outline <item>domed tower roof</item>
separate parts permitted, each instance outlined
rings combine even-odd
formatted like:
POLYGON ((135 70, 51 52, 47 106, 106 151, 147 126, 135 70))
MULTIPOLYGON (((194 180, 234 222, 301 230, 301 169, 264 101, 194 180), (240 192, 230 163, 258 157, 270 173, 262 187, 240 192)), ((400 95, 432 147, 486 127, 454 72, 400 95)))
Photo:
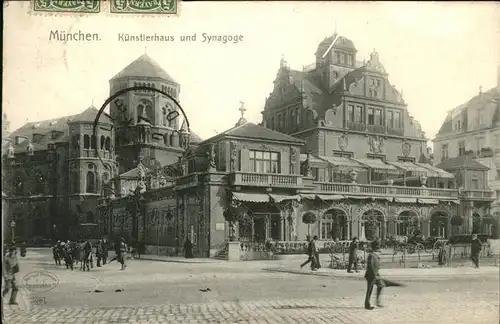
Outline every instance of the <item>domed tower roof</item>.
POLYGON ((138 58, 127 66, 120 72, 114 76, 111 80, 133 77, 152 78, 157 78, 169 81, 175 83, 177 83, 158 63, 145 53, 138 58))

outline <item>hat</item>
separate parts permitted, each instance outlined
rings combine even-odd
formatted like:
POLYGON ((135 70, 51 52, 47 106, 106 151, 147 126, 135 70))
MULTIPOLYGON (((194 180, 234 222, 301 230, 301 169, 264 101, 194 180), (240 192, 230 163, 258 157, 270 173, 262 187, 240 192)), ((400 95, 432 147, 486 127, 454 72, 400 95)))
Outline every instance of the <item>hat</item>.
POLYGON ((317 234, 316 236, 315 234, 313 237, 314 240, 317 240, 318 238, 317 234))

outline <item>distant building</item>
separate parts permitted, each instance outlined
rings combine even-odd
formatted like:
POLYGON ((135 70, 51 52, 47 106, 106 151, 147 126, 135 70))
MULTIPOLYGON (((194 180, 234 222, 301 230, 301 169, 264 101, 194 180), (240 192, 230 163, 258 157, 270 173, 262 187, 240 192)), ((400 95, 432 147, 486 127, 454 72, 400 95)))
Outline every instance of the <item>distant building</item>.
MULTIPOLYGON (((497 86, 484 92, 480 89, 478 94, 465 103, 448 112, 446 118, 434 140, 435 164, 445 163, 449 166, 451 165, 445 160, 468 155, 488 168, 487 180, 482 187, 482 179, 473 178, 471 183, 467 178, 460 185, 464 187, 470 186, 470 190, 481 190, 488 187, 495 191, 497 199, 500 199, 500 66, 497 70, 498 81, 497 86)), ((452 161, 461 161, 459 158, 452 161)))

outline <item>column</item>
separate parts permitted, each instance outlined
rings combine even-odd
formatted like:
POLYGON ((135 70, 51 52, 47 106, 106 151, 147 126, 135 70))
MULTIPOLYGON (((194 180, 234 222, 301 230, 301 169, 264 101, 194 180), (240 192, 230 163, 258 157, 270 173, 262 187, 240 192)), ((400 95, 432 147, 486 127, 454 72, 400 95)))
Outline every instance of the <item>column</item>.
POLYGON ((285 211, 280 211, 280 240, 283 241, 285 240, 285 223, 286 217, 288 213, 285 211))
POLYGON ((267 242, 271 236, 271 215, 269 214, 267 214, 265 220, 265 230, 266 236, 265 238, 267 242))
POLYGON ((351 221, 347 221, 346 223, 347 227, 347 240, 350 240, 351 238, 351 221))

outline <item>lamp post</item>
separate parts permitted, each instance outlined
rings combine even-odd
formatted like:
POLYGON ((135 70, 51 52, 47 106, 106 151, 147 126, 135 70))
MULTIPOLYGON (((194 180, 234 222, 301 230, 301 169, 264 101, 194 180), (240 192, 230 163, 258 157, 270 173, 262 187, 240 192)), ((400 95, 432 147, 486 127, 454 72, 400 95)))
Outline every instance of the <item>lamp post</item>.
POLYGON ((11 224, 12 236, 12 244, 15 244, 15 229, 16 223, 13 219, 11 223, 10 226, 11 224))
POLYGON ((56 230, 57 227, 56 224, 53 224, 53 231, 54 241, 58 240, 57 239, 57 235, 56 230))

